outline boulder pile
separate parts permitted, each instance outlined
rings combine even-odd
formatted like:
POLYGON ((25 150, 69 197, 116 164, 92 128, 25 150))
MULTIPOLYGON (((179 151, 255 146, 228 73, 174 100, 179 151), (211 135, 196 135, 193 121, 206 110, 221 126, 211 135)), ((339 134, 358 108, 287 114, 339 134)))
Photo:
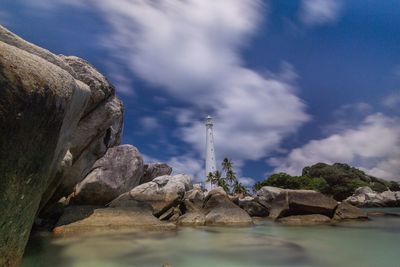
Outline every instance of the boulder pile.
POLYGON ((311 190, 296 190, 282 189, 268 186, 264 186, 257 192, 255 197, 249 197, 239 200, 239 205, 251 216, 266 217, 284 224, 303 225, 309 225, 331 223, 347 220, 361 220, 368 219, 367 214, 361 210, 345 202, 339 203, 332 198, 311 190))
POLYGON ((385 191, 381 193, 375 192, 370 187, 364 186, 366 187, 361 187, 356 189, 354 194, 343 201, 345 202, 358 207, 400 207, 400 191, 395 192, 391 191, 385 191))

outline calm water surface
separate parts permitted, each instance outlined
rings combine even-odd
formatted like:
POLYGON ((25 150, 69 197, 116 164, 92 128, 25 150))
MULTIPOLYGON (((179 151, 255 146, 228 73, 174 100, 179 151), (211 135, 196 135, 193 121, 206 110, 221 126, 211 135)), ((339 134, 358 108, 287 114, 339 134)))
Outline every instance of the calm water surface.
MULTIPOLYGON (((268 221, 259 222, 255 227, 239 228, 184 228, 175 233, 132 235, 119 235, 64 239, 56 239, 48 237, 37 237, 30 241, 21 267, 131 267, 135 266, 146 267, 157 267, 167 263, 175 267, 222 267, 226 266, 233 267, 239 266, 288 267, 340 267, 344 266, 361 267, 400 267, 400 217, 379 217, 367 222, 346 223, 339 226, 298 227, 290 226, 284 226, 268 221)), ((400 209, 384 209, 388 211, 400 214, 400 209)))

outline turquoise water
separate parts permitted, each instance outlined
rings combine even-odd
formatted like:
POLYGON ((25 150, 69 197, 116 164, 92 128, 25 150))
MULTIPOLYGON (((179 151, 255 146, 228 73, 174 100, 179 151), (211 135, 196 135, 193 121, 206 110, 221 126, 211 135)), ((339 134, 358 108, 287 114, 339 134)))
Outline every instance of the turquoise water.
MULTIPOLYGON (((238 228, 221 228, 217 227, 197 228, 183 228, 175 233, 152 234, 146 233, 141 236, 135 235, 118 235, 65 239, 56 239, 42 236, 30 240, 22 266, 29 267, 129 267, 137 266, 156 267, 167 263, 174 267, 222 267, 226 266, 233 267, 245 266, 282 267, 288 266, 313 267, 349 266, 356 267, 400 267, 400 217, 377 217, 367 222, 355 222, 332 226, 304 227, 284 226, 268 221, 258 222, 254 227, 238 228)), ((400 214, 400 209, 386 209, 384 210, 400 214)))

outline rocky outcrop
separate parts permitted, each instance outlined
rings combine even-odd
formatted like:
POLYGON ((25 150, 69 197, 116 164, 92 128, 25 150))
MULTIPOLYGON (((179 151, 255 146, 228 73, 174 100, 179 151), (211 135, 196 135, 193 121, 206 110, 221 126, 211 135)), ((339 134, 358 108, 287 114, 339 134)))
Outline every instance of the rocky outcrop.
POLYGON ((167 175, 158 177, 147 183, 139 185, 128 192, 121 195, 110 203, 111 206, 119 206, 119 203, 124 202, 128 202, 131 200, 145 202, 151 205, 154 210, 154 214, 158 217, 160 216, 172 207, 178 206, 183 199, 186 191, 192 189, 192 179, 189 175, 179 174, 180 175, 170 176, 167 175))
POLYGON ((282 218, 276 220, 280 223, 287 225, 300 226, 313 225, 328 224, 331 222, 331 218, 327 216, 319 214, 311 214, 307 215, 295 215, 282 218))
POLYGON ((62 197, 70 195, 77 183, 81 182, 92 169, 93 164, 106 153, 107 149, 119 144, 123 125, 123 106, 120 100, 116 97, 114 88, 103 75, 87 62, 77 57, 57 56, 24 40, 0 26, 0 123, 1 127, 0 138, 0 176, 5 178, 1 180, 0 200, 6 199, 8 204, 3 205, 3 212, 0 219, 0 266, 13 266, 17 264, 21 255, 33 221, 39 210, 41 217, 54 216, 54 209, 58 209, 58 200, 62 197), (7 246, 7 251, 1 250, 7 246))
POLYGON ((354 194, 343 201, 358 207, 396 207, 400 206, 400 192, 386 191, 380 193, 374 192, 371 188, 367 187, 361 187, 356 189, 354 194))
POLYGON ((84 205, 105 205, 113 200, 120 195, 130 190, 138 185, 143 174, 143 160, 136 148, 131 145, 120 145, 107 150, 106 154, 93 165, 92 170, 85 178, 84 180, 77 185, 72 197, 71 201, 73 204, 84 205))
POLYGON ((179 217, 178 221, 178 225, 185 226, 204 226, 206 222, 205 215, 200 211, 191 211, 193 212, 189 212, 179 217))
POLYGON ((57 57, 26 42, 0 27, 0 172, 0 203, 2 210, 0 217, 0 266, 17 266, 21 258, 44 191, 55 179, 56 170, 62 167, 61 163, 65 157, 63 166, 70 164, 68 150, 68 145, 77 126, 79 119, 83 113, 90 93, 88 86, 77 80, 64 69, 52 63, 60 63, 57 57))
POLYGON ((274 219, 285 217, 292 215, 297 215, 318 214, 325 215, 329 217, 333 217, 334 211, 338 204, 335 200, 320 193, 310 190, 284 190, 271 202, 270 217, 274 219))
POLYGON ((210 191, 207 195, 204 202, 202 211, 205 216, 205 225, 250 225, 253 223, 251 217, 242 209, 231 201, 228 196, 222 188, 218 188, 210 191))
POLYGON ((63 215, 60 219, 57 225, 53 230, 53 234, 57 236, 74 236, 80 234, 89 234, 93 233, 97 234, 130 232, 155 231, 166 231, 175 230, 176 228, 175 224, 162 222, 152 215, 152 207, 143 203, 131 201, 128 206, 109 208, 101 208, 93 206, 71 206, 66 209, 63 215))
POLYGON ((267 202, 270 202, 274 200, 281 192, 285 190, 280 188, 269 186, 263 186, 261 189, 256 192, 256 194, 260 200, 267 202))
POLYGON ((118 145, 121 137, 123 124, 123 107, 122 103, 115 95, 115 88, 108 82, 106 78, 87 62, 77 57, 69 57, 61 56, 61 60, 71 68, 77 78, 89 85, 91 93, 89 103, 79 121, 78 126, 74 132, 70 144, 70 151, 72 159, 71 165, 59 170, 57 174, 58 178, 54 183, 49 186, 42 201, 42 206, 45 212, 48 209, 61 198, 70 195, 73 191, 76 185, 81 182, 92 169, 93 164, 105 154, 108 148, 118 145))
POLYGON ((250 216, 259 217, 266 217, 269 215, 269 211, 270 207, 260 203, 258 199, 258 197, 249 197, 250 196, 238 200, 239 207, 240 207, 247 212, 250 216))
POLYGON ((140 184, 146 183, 152 181, 154 178, 165 175, 171 175, 172 171, 172 167, 165 163, 152 163, 150 164, 145 164, 144 167, 144 174, 142 178, 141 179, 140 184))
POLYGON ((338 205, 338 206, 335 211, 335 213, 333 219, 337 221, 348 220, 365 220, 369 219, 367 213, 356 207, 344 202, 343 202, 338 205))

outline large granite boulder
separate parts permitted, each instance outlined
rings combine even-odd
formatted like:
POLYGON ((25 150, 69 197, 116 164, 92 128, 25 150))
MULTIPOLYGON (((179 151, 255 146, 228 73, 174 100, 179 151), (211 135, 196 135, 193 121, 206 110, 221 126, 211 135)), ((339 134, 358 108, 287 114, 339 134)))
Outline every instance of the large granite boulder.
POLYGON ((338 205, 335 200, 320 193, 310 190, 284 190, 271 202, 270 217, 274 219, 295 215, 319 214, 328 216, 329 217, 333 217, 335 209, 338 205))
POLYGON ((250 216, 259 217, 265 217, 269 215, 269 211, 270 207, 262 204, 258 201, 258 197, 251 197, 247 196, 247 197, 238 200, 239 202, 239 207, 240 207, 247 212, 250 216))
POLYGON ((200 211, 193 211, 191 212, 185 213, 184 215, 180 216, 177 222, 178 225, 185 226, 204 226, 206 222, 205 215, 200 211))
POLYGON ((158 217, 171 208, 179 205, 182 201, 186 191, 192 190, 192 179, 189 175, 179 174, 178 175, 172 176, 167 175, 158 177, 147 183, 142 184, 123 194, 111 202, 111 205, 118 206, 120 202, 125 202, 131 200, 139 201, 148 203, 154 208, 154 214, 158 217))
POLYGON ((74 132, 70 145, 70 150, 73 160, 71 166, 59 170, 57 174, 58 178, 47 190, 41 204, 45 212, 48 209, 61 198, 70 195, 77 184, 81 182, 92 169, 93 164, 106 153, 107 149, 114 146, 119 145, 121 137, 123 125, 123 103, 116 97, 114 88, 103 75, 98 72, 95 68, 85 61, 76 57, 66 57, 62 56, 61 58, 74 72, 77 78, 86 83, 90 86, 90 101, 79 121, 78 126, 74 132))
POLYGON ((165 175, 171 175, 172 171, 172 167, 165 163, 153 163, 149 164, 145 164, 144 167, 144 173, 141 179, 140 184, 146 183, 152 181, 154 178, 165 175))
POLYGON ((138 185, 143 174, 143 160, 137 149, 131 145, 122 145, 110 148, 109 148, 103 157, 96 161, 92 168, 93 170, 86 176, 84 180, 77 185, 72 198, 72 203, 80 205, 105 205, 120 195, 130 190, 138 185))
POLYGON ((245 211, 231 201, 228 196, 222 188, 217 188, 212 190, 208 193, 204 202, 202 211, 205 216, 205 225, 249 225, 253 223, 251 218, 246 211, 245 211))
POLYGON ((256 196, 261 200, 265 201, 266 202, 270 202, 274 200, 281 192, 285 190, 280 188, 269 186, 264 186, 256 192, 256 196))
POLYGON ((144 231, 165 231, 176 230, 175 224, 162 222, 152 215, 152 207, 143 203, 131 201, 127 206, 102 208, 94 206, 73 206, 67 207, 64 213, 53 230, 53 234, 57 236, 75 236, 79 234, 98 234, 134 232, 140 233, 144 231))
POLYGON ((365 194, 374 193, 374 192, 371 188, 367 186, 362 186, 364 187, 360 187, 355 190, 355 194, 358 195, 365 194))
POLYGON ((185 193, 184 199, 180 206, 180 207, 184 214, 180 216, 177 222, 179 225, 186 226, 200 226, 205 225, 205 216, 202 209, 203 207, 203 203, 205 198, 204 193, 199 187, 194 187, 194 188, 185 193))
POLYGON ((343 201, 358 207, 396 207, 400 206, 400 192, 386 191, 379 193, 374 191, 368 187, 361 187, 356 189, 354 194, 343 201))
POLYGON ((335 211, 335 213, 333 219, 337 221, 348 220, 365 220, 369 219, 367 213, 360 209, 345 202, 341 202, 338 206, 335 211))
MULTIPOLYGON (((84 111, 89 95, 89 88, 83 83, 76 80, 70 73, 47 60, 46 55, 57 61, 56 57, 26 42, 0 27, 0 157, 0 203, 1 207, 0 222, 0 266, 10 267, 18 265, 23 252, 42 197, 46 188, 54 181, 57 169, 62 167, 61 163, 68 153, 69 143, 76 128, 79 120, 84 111), (42 57, 36 54, 43 53, 42 57)), ((69 165, 68 160, 64 160, 65 165, 69 165)))
POLYGON ((278 219, 277 221, 280 223, 287 225, 300 226, 313 225, 328 224, 331 222, 331 218, 327 216, 319 214, 309 214, 307 215, 294 215, 278 219))

